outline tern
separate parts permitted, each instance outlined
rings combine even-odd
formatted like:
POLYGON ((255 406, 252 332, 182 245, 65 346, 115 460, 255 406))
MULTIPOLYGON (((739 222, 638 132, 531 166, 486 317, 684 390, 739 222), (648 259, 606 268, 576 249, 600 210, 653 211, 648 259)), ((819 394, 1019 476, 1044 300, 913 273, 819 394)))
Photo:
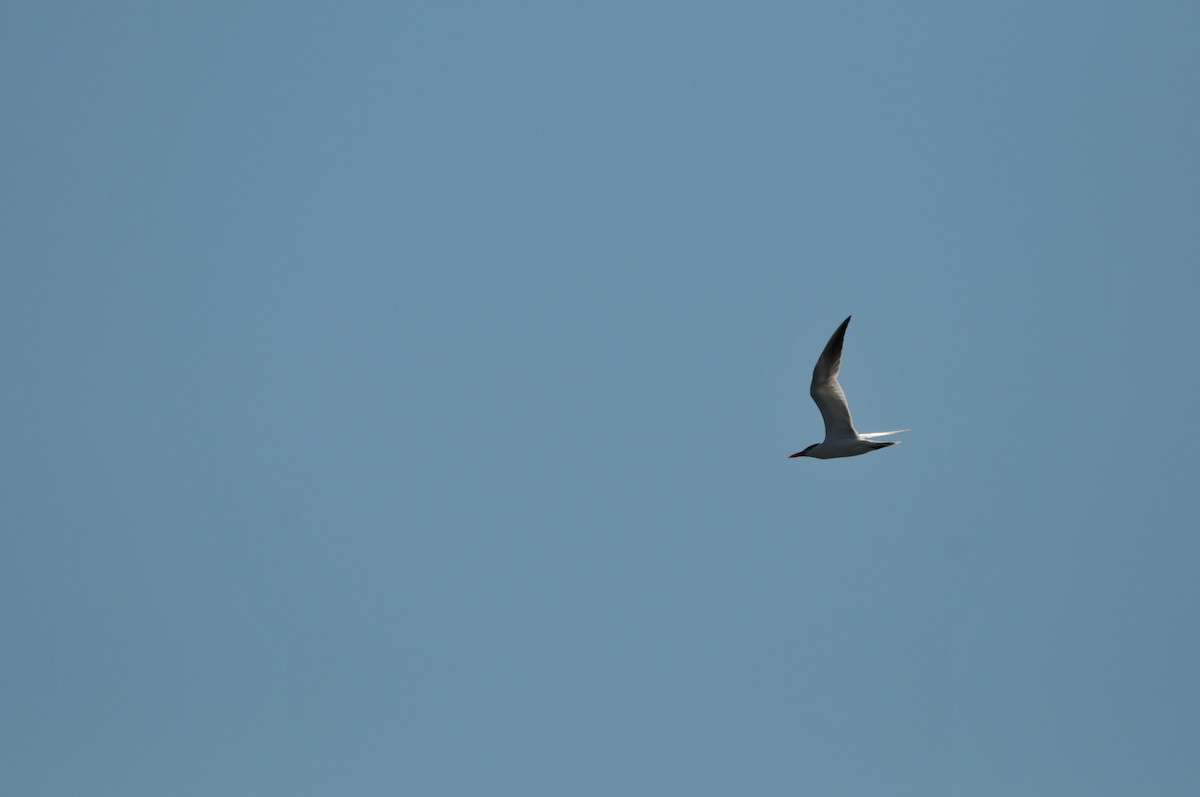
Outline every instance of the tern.
POLYGON ((810 393, 824 420, 825 428, 825 438, 823 442, 811 445, 799 452, 792 454, 788 458, 805 457, 827 459, 854 456, 894 445, 896 441, 888 442, 874 442, 875 438, 911 431, 907 429, 861 434, 854 428, 846 398, 837 378, 840 371, 845 332, 852 317, 847 317, 831 336, 814 367, 810 393))

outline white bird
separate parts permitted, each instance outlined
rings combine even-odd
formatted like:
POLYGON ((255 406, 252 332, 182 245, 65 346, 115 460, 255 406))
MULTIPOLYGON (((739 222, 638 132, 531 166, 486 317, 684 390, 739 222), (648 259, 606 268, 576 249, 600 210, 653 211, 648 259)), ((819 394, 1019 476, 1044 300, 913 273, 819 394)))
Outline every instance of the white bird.
POLYGON ((855 430, 845 395, 838 381, 845 333, 851 317, 847 317, 835 331, 822 352, 814 368, 810 390, 810 394, 820 411, 825 423, 825 438, 823 442, 811 445, 802 451, 792 454, 788 458, 807 457, 826 459, 853 456, 894 445, 895 442, 873 442, 874 438, 910 431, 909 429, 861 434, 855 430))

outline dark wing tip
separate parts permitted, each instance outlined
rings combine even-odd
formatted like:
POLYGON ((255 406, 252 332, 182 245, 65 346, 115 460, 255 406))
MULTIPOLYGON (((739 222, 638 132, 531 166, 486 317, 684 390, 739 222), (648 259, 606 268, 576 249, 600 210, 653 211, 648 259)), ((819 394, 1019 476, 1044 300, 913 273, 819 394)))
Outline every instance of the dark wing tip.
POLYGON ((840 360, 840 356, 846 331, 852 316, 848 316, 838 327, 831 337, 822 353, 822 358, 831 357, 840 360))
POLYGON ((819 386, 836 377, 840 369, 845 333, 852 316, 847 316, 845 320, 838 326, 824 347, 813 370, 813 378, 809 393, 816 399, 816 391, 819 386))

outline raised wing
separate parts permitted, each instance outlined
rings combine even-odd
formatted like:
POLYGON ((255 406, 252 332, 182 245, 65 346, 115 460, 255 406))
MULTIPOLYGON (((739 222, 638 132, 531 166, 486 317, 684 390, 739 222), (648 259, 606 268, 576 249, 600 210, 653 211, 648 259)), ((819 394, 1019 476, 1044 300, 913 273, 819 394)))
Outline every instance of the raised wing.
POLYGON ((837 379, 839 373, 845 333, 851 317, 847 317, 832 335, 814 367, 810 393, 824 420, 826 432, 826 440, 852 438, 857 438, 857 433, 854 428, 845 395, 837 379))

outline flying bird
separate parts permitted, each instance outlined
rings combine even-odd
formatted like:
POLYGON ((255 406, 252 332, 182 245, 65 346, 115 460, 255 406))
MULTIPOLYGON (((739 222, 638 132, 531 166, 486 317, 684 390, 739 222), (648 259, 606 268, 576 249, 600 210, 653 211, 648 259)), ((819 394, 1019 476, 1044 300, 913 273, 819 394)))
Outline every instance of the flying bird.
POLYGON ((792 454, 788 458, 805 457, 825 459, 853 456, 894 445, 895 442, 875 442, 874 438, 897 434, 910 429, 860 434, 854 428, 846 398, 837 378, 840 371, 845 332, 852 317, 847 317, 835 331, 822 352, 814 368, 810 390, 810 394, 819 409, 825 423, 825 438, 823 442, 811 445, 799 452, 792 454))

